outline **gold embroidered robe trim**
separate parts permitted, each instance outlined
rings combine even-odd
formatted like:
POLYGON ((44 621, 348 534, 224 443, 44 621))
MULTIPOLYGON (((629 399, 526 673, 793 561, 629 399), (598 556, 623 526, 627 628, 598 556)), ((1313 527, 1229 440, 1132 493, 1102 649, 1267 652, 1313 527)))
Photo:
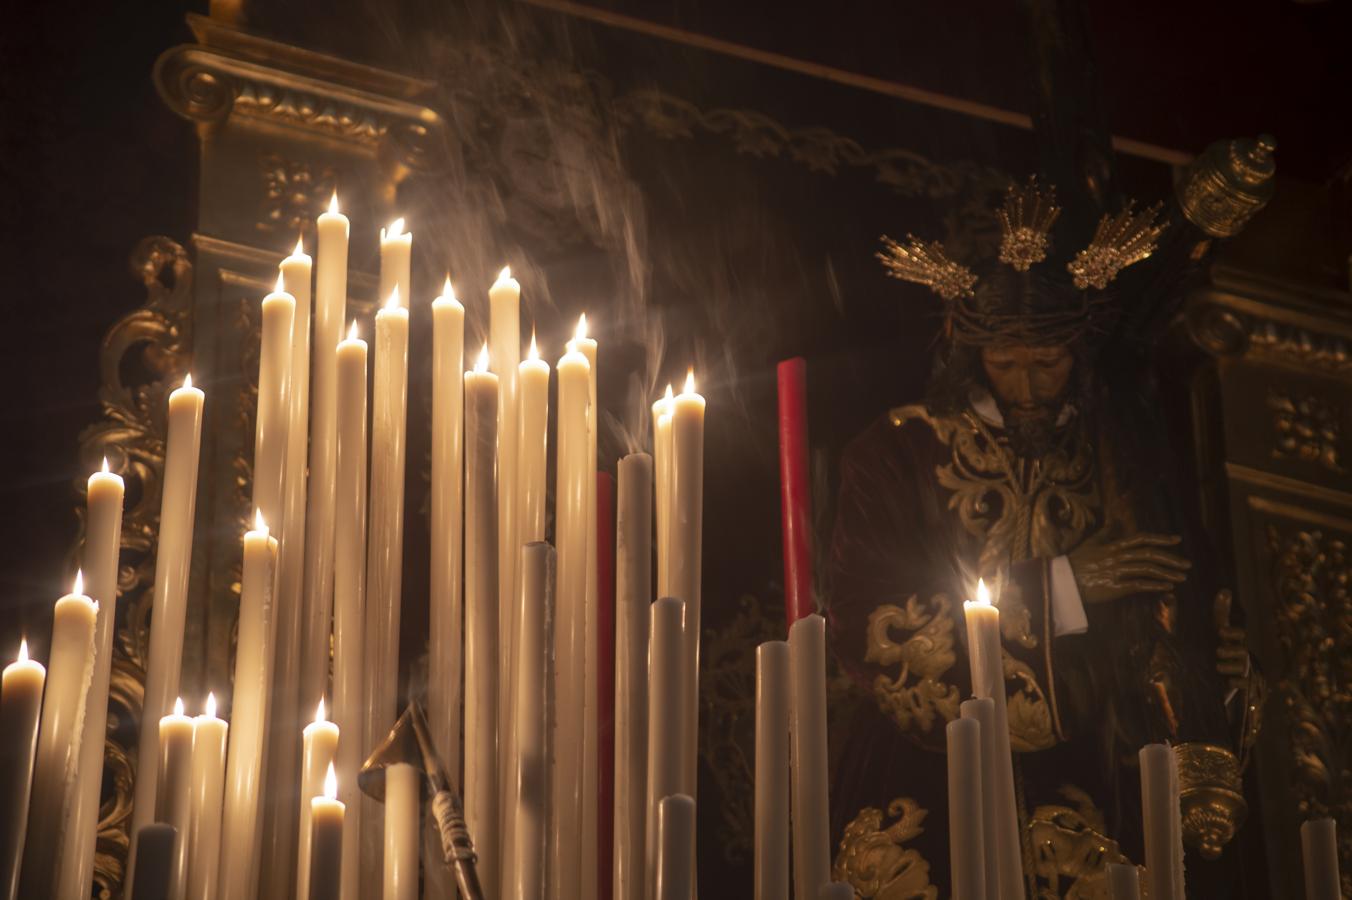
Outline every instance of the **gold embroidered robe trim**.
POLYGON ((1026 828, 1028 843, 1032 850, 1036 900, 1109 900, 1107 865, 1115 863, 1131 864, 1116 841, 1106 836, 1103 816, 1084 791, 1071 785, 1063 785, 1059 792, 1074 807, 1052 804, 1039 806, 1034 809, 1026 828))
POLYGON ((923 832, 921 825, 928 813, 912 798, 900 797, 888 803, 886 818, 897 820, 884 828, 884 811, 874 807, 865 807, 845 828, 833 868, 832 879, 849 883, 864 900, 937 900, 938 892, 929 879, 930 865, 918 851, 904 846, 923 832))

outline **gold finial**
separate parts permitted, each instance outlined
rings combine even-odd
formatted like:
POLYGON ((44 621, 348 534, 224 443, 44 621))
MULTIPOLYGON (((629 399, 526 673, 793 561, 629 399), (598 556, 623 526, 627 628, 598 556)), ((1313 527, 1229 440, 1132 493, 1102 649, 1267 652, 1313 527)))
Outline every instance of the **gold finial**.
POLYGON ((1062 209, 1056 204, 1055 187, 1039 185, 1035 175, 1022 185, 1011 184, 1006 193, 1003 208, 998 212, 1003 232, 998 259, 1022 273, 1046 258, 1050 241, 1050 231, 1062 209))
POLYGON ((951 260, 940 242, 922 242, 910 234, 903 245, 884 235, 881 239, 885 249, 875 254, 883 264, 891 277, 925 285, 946 300, 954 300, 961 296, 970 296, 977 277, 971 270, 951 260))
POLYGON ((1102 290, 1125 268, 1150 256, 1157 247, 1157 240, 1166 225, 1154 223, 1162 207, 1157 203, 1136 213, 1133 203, 1129 205, 1115 216, 1105 215, 1100 221, 1092 241, 1067 266, 1077 288, 1083 290, 1091 288, 1102 290))

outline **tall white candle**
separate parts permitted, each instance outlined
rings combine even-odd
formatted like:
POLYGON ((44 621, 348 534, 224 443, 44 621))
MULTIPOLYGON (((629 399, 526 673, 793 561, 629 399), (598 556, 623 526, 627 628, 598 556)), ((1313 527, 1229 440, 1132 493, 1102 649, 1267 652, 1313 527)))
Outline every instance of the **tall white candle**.
MULTIPOLYGON (((518 451, 518 367, 521 356, 520 320, 520 284, 511 275, 509 267, 504 267, 489 290, 489 309, 490 317, 489 348, 491 371, 498 375, 497 432, 496 463, 497 468, 498 586, 498 608, 501 618, 502 672, 511 673, 517 670, 515 611, 518 605, 517 582, 521 543, 518 533, 519 495, 517 461, 518 451)), ((505 677, 500 679, 498 708, 504 712, 500 722, 500 771, 508 772, 513 753, 512 681, 505 677)))
POLYGON ((43 701, 21 875, 19 897, 52 897, 65 814, 76 798, 76 775, 85 718, 87 691, 92 676, 98 604, 83 593, 82 575, 77 573, 72 592, 56 601, 49 658, 49 674, 43 701))
POLYGON ((587 558, 587 487, 593 466, 588 457, 587 417, 589 364, 582 352, 569 351, 558 361, 558 437, 555 520, 558 560, 555 628, 556 698, 557 721, 551 777, 553 793, 551 808, 551 873, 559 900, 575 900, 581 896, 581 870, 578 839, 582 823, 581 771, 584 700, 586 564, 587 558))
POLYGON ((1185 900, 1179 789, 1177 762, 1173 748, 1165 744, 1150 744, 1141 748, 1138 755, 1141 779, 1143 825, 1145 841, 1145 862, 1149 896, 1154 900, 1185 900))
POLYGON ((658 818, 661 799, 679 791, 683 741, 683 693, 685 682, 680 669, 682 646, 682 625, 685 603, 678 598, 664 597, 657 600, 651 607, 648 665, 648 686, 649 690, 645 843, 647 890, 649 897, 654 895, 659 849, 658 818))
MULTIPOLYGON (((301 644, 300 708, 304 708, 327 691, 330 657, 330 619, 333 598, 335 481, 337 429, 337 346, 342 337, 346 308, 349 220, 339 211, 336 191, 326 212, 318 216, 315 278, 309 466, 307 495, 304 594, 305 626, 301 644)), ((311 798, 301 797, 306 809, 311 798)))
POLYGON ((547 542, 532 542, 522 547, 521 590, 518 643, 520 666, 516 682, 515 710, 517 743, 514 765, 508 777, 514 788, 509 792, 515 804, 513 854, 507 869, 508 880, 507 900, 545 900, 546 888, 549 769, 550 675, 549 630, 553 615, 554 550, 547 542))
POLYGON ((628 453, 618 465, 616 600, 614 843, 613 896, 616 900, 644 900, 648 716, 647 675, 648 642, 652 596, 653 460, 647 453, 628 453))
POLYGON ((13 900, 17 895, 19 874, 26 831, 34 762, 46 672, 42 664, 28 658, 26 639, 21 639, 17 660, 5 667, 0 692, 0 786, 7 801, 0 817, 0 875, 6 900, 13 900))
POLYGON ((448 277, 441 296, 432 301, 433 330, 431 516, 431 576, 429 606, 429 649, 428 718, 434 744, 448 772, 460 771, 461 664, 463 657, 462 618, 462 577, 464 362, 464 308, 457 299, 448 277))
MULTIPOLYGON (((374 747, 388 732, 396 718, 399 659, 405 471, 409 313, 396 290, 376 316, 372 405, 365 653, 363 663, 366 685, 364 747, 374 747)), ((381 873, 379 818, 368 801, 362 812, 362 869, 366 895, 374 894, 374 883, 381 873)))
POLYGON ((588 361, 588 384, 586 469, 586 581, 584 605, 584 633, 583 722, 580 789, 581 793, 581 892, 584 897, 594 897, 598 894, 599 781, 599 725, 597 696, 599 677, 599 586, 597 560, 597 443, 598 427, 597 392, 598 376, 597 341, 589 336, 586 315, 580 316, 573 339, 566 346, 567 351, 581 353, 588 361))
POLYGON ((220 846, 228 732, 228 724, 216 715, 216 702, 213 693, 208 693, 204 714, 194 718, 192 757, 192 796, 188 843, 188 861, 187 896, 193 900, 214 900, 218 893, 220 846))
POLYGON ((1305 821, 1300 828, 1306 900, 1340 900, 1342 895, 1339 868, 1336 821, 1330 817, 1305 821))
POLYGON ((255 529, 245 533, 237 643, 222 828, 219 894, 222 900, 252 900, 256 892, 261 835, 259 810, 266 727, 272 681, 273 654, 272 627, 278 542, 271 537, 260 512, 256 514, 255 529))
POLYGON ((659 597, 672 595, 670 570, 671 566, 670 513, 671 508, 672 476, 671 416, 674 399, 673 387, 668 383, 663 397, 653 404, 652 411, 655 478, 657 553, 657 593, 659 597))
MULTIPOLYGON (((1139 870, 1135 865, 1127 864, 1108 864, 1108 871, 1109 893, 1110 900, 1140 900, 1139 877, 1139 870)), ((1335 894, 1327 900, 1337 900, 1339 895, 1335 894)))
POLYGON ((986 900, 982 783, 982 729, 977 719, 968 717, 949 722, 946 728, 947 746, 950 867, 953 900, 986 900))
POLYGON ((182 699, 177 697, 171 714, 162 717, 159 722, 158 773, 154 821, 172 825, 176 831, 171 867, 169 897, 182 899, 186 894, 187 847, 191 815, 192 781, 193 720, 184 714, 182 699))
POLYGON ((395 220, 386 228, 380 230, 380 265, 378 297, 385 298, 394 296, 397 290, 398 303, 407 309, 411 298, 411 251, 412 233, 405 230, 405 221, 402 217, 395 220))
POLYGON ((997 824, 998 820, 995 792, 995 774, 999 767, 999 743, 996 732, 994 699, 986 698, 972 698, 960 703, 960 717, 975 721, 980 728, 981 748, 980 781, 982 842, 985 896, 987 900, 999 900, 999 864, 997 824))
POLYGON ((494 464, 497 420, 498 376, 489 371, 487 346, 483 348, 474 371, 465 373, 465 506, 466 510, 465 605, 466 648, 465 653, 465 818, 477 850, 482 884, 499 886, 500 856, 498 709, 498 667, 501 645, 498 621, 496 491, 494 464))
MULTIPOLYGON (((311 846, 309 889, 308 900, 334 900, 344 896, 340 883, 344 866, 341 859, 346 853, 344 835, 345 804, 337 800, 338 790, 334 769, 331 765, 326 776, 323 795, 310 800, 311 846)), ((296 900, 307 900, 303 897, 296 900)))
POLYGON ((301 810, 299 816, 299 849, 296 870, 296 898, 309 896, 310 859, 311 853, 310 841, 312 829, 310 820, 311 800, 323 793, 325 778, 333 766, 340 739, 339 726, 325 718, 324 702, 321 698, 317 707, 315 720, 304 728, 302 735, 302 759, 300 779, 301 810))
POLYGON ((659 900, 694 900, 695 828, 695 800, 687 795, 665 796, 660 803, 658 821, 658 840, 659 846, 655 897, 659 900))
POLYGON ((342 832, 341 888, 343 900, 359 900, 360 892, 362 798, 356 778, 365 757, 364 730, 364 614, 366 546, 367 410, 367 343, 358 338, 355 320, 347 337, 337 348, 337 380, 338 426, 335 525, 333 653, 335 723, 347 737, 339 742, 336 758, 338 793, 345 810, 342 832))
POLYGON ((790 670, 789 647, 785 641, 766 641, 756 648, 755 817, 754 887, 756 900, 772 900, 790 895, 790 862, 789 847, 790 799, 789 720, 790 670))
POLYGON ((964 602, 964 609, 973 695, 994 701, 991 734, 994 743, 991 776, 994 798, 997 876, 1000 900, 1021 900, 1024 896, 1022 856, 1010 744, 998 609, 990 601, 990 594, 982 579, 978 581, 977 600, 964 602))
POLYGON ((684 391, 673 400, 671 423, 672 469, 671 473, 672 503, 670 513, 671 543, 671 594, 686 601, 683 631, 683 671, 687 682, 684 692, 684 725, 683 792, 696 797, 696 778, 698 759, 698 684, 701 607, 704 424, 705 399, 695 391, 693 371, 687 375, 684 391))
POLYGON ((283 520, 283 491, 289 424, 289 387, 292 335, 296 310, 296 299, 283 290, 282 278, 279 273, 276 289, 263 299, 261 310, 262 319, 253 472, 253 508, 261 513, 264 521, 277 524, 283 520))
POLYGON ((792 778, 792 807, 795 896, 811 897, 830 879, 830 862, 825 654, 825 622, 821 615, 811 614, 796 621, 789 630, 792 778))
MULTIPOLYGON (((190 374, 168 397, 167 435, 150 629, 150 639, 139 743, 138 759, 153 759, 158 747, 157 721, 171 709, 174 697, 178 696, 187 606, 204 396, 202 391, 192 386, 190 374)), ((155 821, 157 779, 136 778, 130 833, 135 836, 144 825, 155 821)), ((136 849, 134 843, 130 851, 133 861, 136 849)))
POLYGON ((385 774, 384 885, 383 900, 414 900, 418 896, 419 876, 419 837, 418 833, 420 788, 420 775, 417 769, 407 763, 397 763, 387 767, 385 774))
POLYGON ((84 569, 90 595, 98 602, 93 666, 88 689, 77 773, 77 792, 66 819, 56 897, 61 899, 83 897, 92 889, 94 860, 102 782, 109 692, 117 602, 117 586, 124 490, 122 477, 109 472, 106 458, 101 472, 92 474, 88 482, 84 569))

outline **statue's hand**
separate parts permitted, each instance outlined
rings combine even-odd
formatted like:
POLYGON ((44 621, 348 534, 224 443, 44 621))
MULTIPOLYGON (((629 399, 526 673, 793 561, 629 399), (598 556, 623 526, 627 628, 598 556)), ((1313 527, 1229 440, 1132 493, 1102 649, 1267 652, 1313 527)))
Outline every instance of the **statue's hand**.
POLYGON ((1177 535, 1143 533, 1117 540, 1110 540, 1100 534, 1090 538, 1068 554, 1071 566, 1082 600, 1087 604, 1106 602, 1137 593, 1167 593, 1184 580, 1191 563, 1172 549, 1182 541, 1177 535))

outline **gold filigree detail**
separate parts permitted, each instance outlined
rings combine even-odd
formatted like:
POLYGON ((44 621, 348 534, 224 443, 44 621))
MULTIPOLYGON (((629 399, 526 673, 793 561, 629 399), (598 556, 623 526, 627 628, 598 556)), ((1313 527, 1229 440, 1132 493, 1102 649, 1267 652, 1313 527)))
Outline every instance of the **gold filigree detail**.
POLYGON ((1147 258, 1158 248, 1157 240, 1167 226, 1155 223, 1161 209, 1158 203, 1139 211, 1129 203, 1126 208, 1115 215, 1105 215, 1101 218, 1092 241, 1067 266, 1077 289, 1105 289, 1121 270, 1147 258))
POLYGON ((1050 242, 1050 232, 1061 210, 1056 201, 1055 187, 1039 185, 1034 175, 1023 185, 1011 184, 1006 193, 1004 204, 998 215, 1002 228, 1002 237, 998 259, 1018 271, 1025 272, 1046 258, 1050 242))
POLYGON ((884 667, 901 666, 895 679, 879 673, 874 679, 873 690, 880 707, 908 737, 914 740, 940 733, 934 730, 936 722, 943 725, 957 717, 961 698, 956 687, 943 681, 942 677, 956 662, 953 639, 954 622, 949 597, 940 593, 924 602, 912 595, 902 608, 892 604, 880 605, 869 615, 865 661, 884 667), (893 631, 905 632, 904 640, 894 640, 893 631))
POLYGON ((886 817, 897 820, 885 828, 883 810, 867 806, 846 826, 833 867, 832 879, 849 883, 864 900, 937 900, 938 891, 929 881, 929 864, 918 851, 904 846, 923 832, 921 825, 928 812, 912 799, 903 797, 889 803, 886 817))
POLYGON ((1223 747, 1202 743, 1191 742, 1176 745, 1175 750, 1178 762, 1183 839, 1208 859, 1218 859, 1246 817, 1247 805, 1243 797, 1239 762, 1234 753, 1223 747))
POLYGON ((936 241, 924 242, 908 234, 905 243, 900 243, 884 235, 881 239, 884 249, 876 254, 890 277, 926 286, 945 300, 955 300, 960 297, 972 295, 977 276, 968 268, 951 259, 942 245, 936 241))
MULTIPOLYGON (((147 302, 120 320, 106 334, 100 350, 100 401, 103 419, 80 434, 80 455, 87 471, 96 469, 104 455, 126 482, 128 502, 124 509, 118 586, 119 600, 110 682, 108 730, 104 764, 113 790, 100 807, 94 879, 98 897, 120 895, 128 845, 127 828, 134 794, 136 733, 142 707, 163 467, 167 394, 180 383, 190 360, 192 264, 183 248, 166 237, 145 237, 130 256, 131 271, 146 286, 147 302)), ((79 480, 76 491, 82 498, 86 482, 79 480)), ((83 533, 83 501, 77 508, 83 533)))
POLYGON ((1274 446, 1272 450, 1272 458, 1280 460, 1293 460, 1317 464, 1334 473, 1342 474, 1347 471, 1340 461, 1343 439, 1341 417, 1338 404, 1312 394, 1299 395, 1269 388, 1267 396, 1267 405, 1273 417, 1274 446))
POLYGON ((314 229, 317 216, 324 210, 337 184, 337 170, 331 165, 316 170, 308 161, 289 159, 277 153, 268 153, 261 159, 261 170, 264 186, 261 214, 256 224, 258 230, 266 234, 282 234, 288 237, 297 234, 307 234, 314 229))
POLYGON ((1026 828, 1033 857, 1033 874, 1036 884, 1035 900, 1108 900, 1107 865, 1112 864, 1130 864, 1116 841, 1106 835, 1103 817, 1085 791, 1066 784, 1059 789, 1070 805, 1042 805, 1034 808, 1026 828))

